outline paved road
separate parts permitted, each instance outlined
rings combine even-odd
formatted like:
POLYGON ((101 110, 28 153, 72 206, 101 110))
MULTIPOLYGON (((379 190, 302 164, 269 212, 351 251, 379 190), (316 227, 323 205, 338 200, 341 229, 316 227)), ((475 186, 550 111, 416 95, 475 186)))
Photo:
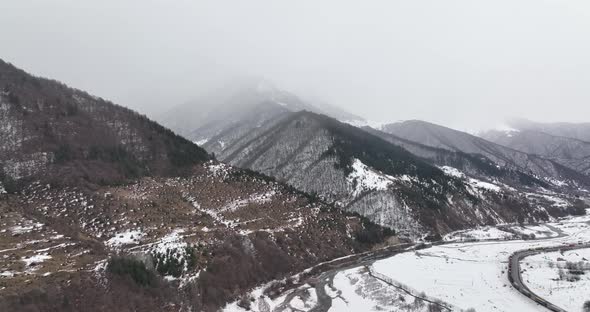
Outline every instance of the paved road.
POLYGON ((559 312, 567 312, 565 309, 561 308, 545 299, 540 297, 530 290, 522 280, 520 264, 521 260, 527 257, 537 254, 551 252, 586 248, 590 248, 590 244, 580 244, 582 245, 564 246, 560 246, 541 248, 529 249, 516 252, 510 256, 509 263, 508 278, 514 288, 532 300, 552 311, 559 312))

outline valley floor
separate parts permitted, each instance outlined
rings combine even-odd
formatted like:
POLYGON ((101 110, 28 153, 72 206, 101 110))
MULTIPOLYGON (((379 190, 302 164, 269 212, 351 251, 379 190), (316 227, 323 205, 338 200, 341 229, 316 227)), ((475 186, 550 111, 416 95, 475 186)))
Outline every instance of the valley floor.
MULTIPOLYGON (((290 311, 378 311, 383 310, 406 311, 483 311, 545 311, 544 307, 537 304, 514 289, 507 278, 508 258, 512 253, 524 249, 574 244, 590 241, 590 217, 570 217, 556 222, 535 226, 504 226, 483 228, 447 235, 445 244, 428 248, 403 252, 382 260, 360 262, 357 266, 333 272, 326 272, 318 277, 319 281, 314 286, 306 285, 273 300, 262 295, 261 288, 253 299, 251 309, 257 311, 290 311), (534 235, 535 240, 505 240, 521 234, 534 235), (463 242, 466 238, 489 240, 477 242, 463 242)), ((523 280, 538 295, 570 311, 581 311, 583 302, 590 299, 587 295, 590 287, 590 279, 582 273, 578 282, 559 281, 559 267, 565 267, 567 262, 575 262, 583 271, 589 264, 590 250, 582 249, 566 252, 541 254, 525 258, 522 262, 523 280)), ((236 303, 226 306, 226 311, 237 311, 241 310, 236 303)))
POLYGON ((557 305, 568 311, 581 311, 585 301, 590 301, 590 274, 588 274, 588 259, 590 259, 590 249, 580 249, 561 252, 544 253, 528 257, 522 260, 521 267, 524 269, 522 275, 523 279, 529 288, 538 295, 557 305))

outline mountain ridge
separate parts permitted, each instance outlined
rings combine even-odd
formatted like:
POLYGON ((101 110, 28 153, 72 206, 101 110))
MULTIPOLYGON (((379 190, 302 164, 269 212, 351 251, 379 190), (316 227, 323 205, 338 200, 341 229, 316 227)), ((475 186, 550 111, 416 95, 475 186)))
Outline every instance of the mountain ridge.
POLYGON ((586 188, 590 184, 590 180, 587 176, 572 169, 564 166, 552 160, 529 154, 491 142, 479 137, 443 126, 421 121, 411 121, 409 122, 395 123, 384 126, 381 130, 405 139, 433 147, 442 148, 452 151, 458 151, 470 154, 479 154, 484 156, 501 166, 506 166, 544 179, 548 181, 556 179, 560 181, 569 180, 574 184, 578 183, 586 188))

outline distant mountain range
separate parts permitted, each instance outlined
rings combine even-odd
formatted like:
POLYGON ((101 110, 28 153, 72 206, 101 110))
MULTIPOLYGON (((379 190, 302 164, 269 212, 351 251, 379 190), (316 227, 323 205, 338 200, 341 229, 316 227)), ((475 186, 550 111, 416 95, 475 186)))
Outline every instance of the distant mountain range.
POLYGON ((537 123, 521 120, 509 122, 510 130, 492 130, 481 133, 481 137, 501 145, 530 154, 537 155, 554 161, 564 166, 568 167, 586 175, 590 175, 590 124, 558 123, 537 123))
MULTIPOLYGON (((165 124, 197 142, 221 160, 240 167, 262 172, 305 192, 315 194, 345 210, 359 213, 380 224, 391 227, 412 237, 441 233, 476 224, 542 220, 571 211, 576 200, 590 184, 590 177, 549 159, 512 149, 463 132, 420 121, 397 123, 374 128, 358 128, 340 121, 356 125, 367 125, 365 120, 321 109, 289 93, 272 88, 241 89, 240 93, 257 94, 245 101, 239 97, 232 97, 231 101, 215 102, 214 107, 225 107, 218 113, 216 120, 198 117, 191 130, 182 130, 174 116, 190 119, 189 108, 201 107, 188 104, 172 110, 165 116, 172 122, 165 124), (232 120, 221 125, 217 120, 232 120), (259 102, 249 100, 255 97, 259 102)), ((223 93, 234 94, 231 88, 223 93)))
POLYGON ((507 147, 467 133, 430 123, 418 120, 395 123, 383 126, 381 130, 399 137, 428 146, 453 151, 484 156, 503 168, 515 169, 555 184, 566 183, 587 187, 590 183, 589 177, 577 171, 560 164, 553 160, 507 147))

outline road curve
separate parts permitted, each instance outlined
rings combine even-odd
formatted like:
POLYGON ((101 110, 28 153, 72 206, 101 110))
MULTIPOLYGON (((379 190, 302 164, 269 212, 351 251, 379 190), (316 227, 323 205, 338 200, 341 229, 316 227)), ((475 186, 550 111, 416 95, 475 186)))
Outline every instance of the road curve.
MULTIPOLYGON (((299 286, 304 284, 308 284, 312 287, 300 288, 291 288, 283 290, 282 293, 294 289, 294 291, 288 294, 284 300, 272 310, 273 312, 292 311, 300 311, 293 308, 290 304, 291 299, 309 289, 314 289, 317 296, 317 304, 308 312, 327 312, 332 305, 332 297, 326 293, 325 287, 331 285, 335 275, 341 272, 352 268, 370 265, 379 260, 391 257, 397 254, 414 250, 418 250, 440 245, 447 245, 476 242, 481 243, 487 242, 492 243, 499 243, 513 240, 495 239, 478 239, 467 241, 442 241, 427 243, 404 243, 388 246, 383 248, 341 258, 317 265, 309 270, 304 274, 302 274, 299 286)), ((554 251, 550 248, 545 248, 533 251, 529 250, 524 250, 517 252, 510 256, 508 277, 511 283, 518 291, 552 311, 565 312, 566 310, 562 309, 539 297, 529 290, 524 284, 521 279, 519 261, 527 256, 543 252, 554 251)), ((532 241, 551 240, 568 236, 561 229, 550 226, 551 230, 557 233, 557 236, 529 239, 532 241)), ((570 247, 568 249, 585 248, 590 248, 590 244, 586 245, 578 245, 574 248, 570 247)), ((556 246, 554 250, 565 249, 568 246, 556 246)))
POLYGON ((512 254, 509 258, 508 278, 513 287, 525 296, 552 311, 559 312, 567 312, 566 310, 560 307, 537 295, 528 288, 522 280, 520 264, 521 260, 527 257, 537 254, 549 252, 553 252, 563 250, 572 250, 577 249, 590 248, 590 244, 574 244, 570 245, 565 245, 550 247, 546 247, 534 248, 518 251, 512 254))

